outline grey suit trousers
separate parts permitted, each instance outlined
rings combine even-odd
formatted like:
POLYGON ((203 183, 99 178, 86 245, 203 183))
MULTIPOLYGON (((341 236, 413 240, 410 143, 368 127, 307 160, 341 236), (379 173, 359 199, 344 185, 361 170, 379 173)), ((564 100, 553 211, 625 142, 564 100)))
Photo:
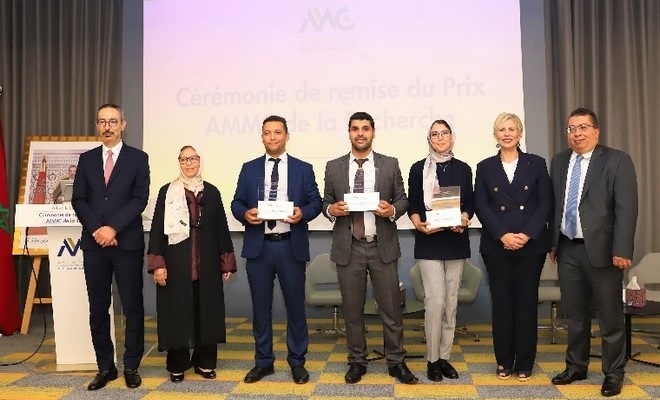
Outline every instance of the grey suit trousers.
POLYGON ((368 355, 365 332, 364 308, 366 297, 367 271, 371 279, 374 295, 382 319, 384 340, 384 353, 389 367, 404 362, 405 352, 403 348, 403 327, 398 284, 398 261, 383 263, 379 255, 377 242, 368 243, 353 239, 350 258, 347 265, 337 265, 337 269, 342 299, 342 304, 346 326, 348 357, 348 364, 356 363, 366 365, 368 355))

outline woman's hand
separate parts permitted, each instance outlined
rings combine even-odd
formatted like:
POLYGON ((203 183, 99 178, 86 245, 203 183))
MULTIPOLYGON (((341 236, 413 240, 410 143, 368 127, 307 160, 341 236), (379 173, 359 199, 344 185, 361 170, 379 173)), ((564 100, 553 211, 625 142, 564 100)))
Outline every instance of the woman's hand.
POLYGON ((161 286, 165 286, 166 285, 167 275, 167 269, 165 268, 159 268, 155 269, 153 274, 155 283, 161 286))

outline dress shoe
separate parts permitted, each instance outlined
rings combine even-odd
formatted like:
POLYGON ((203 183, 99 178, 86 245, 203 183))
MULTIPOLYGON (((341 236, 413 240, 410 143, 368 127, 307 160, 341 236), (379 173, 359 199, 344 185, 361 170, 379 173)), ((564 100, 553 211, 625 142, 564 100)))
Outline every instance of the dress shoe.
POLYGON ((124 373, 125 383, 128 388, 136 388, 140 386, 142 382, 142 380, 137 370, 129 369, 124 369, 124 373))
POLYGON ((415 384, 418 382, 418 378, 409 370, 404 361, 400 363, 388 368, 389 374, 390 376, 395 377, 402 383, 407 384, 415 384))
POLYGON ((566 368, 564 371, 552 378, 552 383, 555 385, 565 385, 570 384, 575 381, 584 380, 587 378, 586 372, 581 373, 571 368, 566 368))
POLYGON ((176 383, 182 382, 184 379, 184 373, 174 374, 175 373, 170 373, 170 378, 171 382, 176 383))
POLYGON ((441 371, 443 376, 449 379, 458 379, 459 377, 458 373, 454 367, 446 360, 440 359, 439 362, 441 371))
POLYGON ((95 377, 92 381, 88 386, 88 390, 92 391, 93 390, 97 390, 102 388, 106 386, 109 381, 116 380, 118 376, 118 372, 116 368, 113 367, 112 369, 98 372, 95 377))
POLYGON ((349 369, 345 375, 345 382, 351 384, 359 382, 364 374, 368 371, 366 366, 358 363, 351 363, 349 369))
POLYGON ((200 375, 205 379, 214 379, 216 378, 216 374, 214 370, 212 369, 209 371, 204 371, 195 365, 193 368, 195 373, 200 375))
POLYGON ((303 365, 299 365, 291 368, 293 379, 293 381, 297 384, 303 384, 308 382, 309 380, 309 374, 308 372, 303 365))
POLYGON ((440 360, 433 362, 428 362, 427 360, 427 378, 432 381, 439 382, 443 380, 443 374, 440 368, 440 360))
POLYGON ((267 367, 260 367, 256 366, 249 371, 246 375, 244 379, 244 383, 253 383, 259 381, 266 376, 274 374, 274 369, 272 365, 267 367))
POLYGON ((619 378, 613 377, 606 377, 602 385, 601 392, 602 396, 609 397, 618 395, 621 393, 623 385, 623 380, 619 378))

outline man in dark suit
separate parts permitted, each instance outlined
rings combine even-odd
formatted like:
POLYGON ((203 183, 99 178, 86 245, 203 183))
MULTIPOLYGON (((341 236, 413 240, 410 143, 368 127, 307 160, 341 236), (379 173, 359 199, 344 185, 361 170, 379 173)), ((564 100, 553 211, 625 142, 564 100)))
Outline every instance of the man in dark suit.
POLYGON ((621 287, 624 270, 631 266, 638 209, 636 174, 630 156, 621 151, 599 145, 599 124, 595 113, 590 109, 579 108, 570 113, 567 130, 569 149, 558 154, 552 159, 551 174, 556 207, 553 228, 553 252, 550 256, 558 261, 560 289, 568 326, 568 345, 566 353, 566 369, 551 380, 556 385, 570 384, 574 381, 586 379, 589 362, 591 313, 591 305, 597 310, 602 339, 602 371, 606 375, 600 392, 604 396, 614 396, 620 393, 623 385, 625 360, 625 341, 621 287))
POLYGON ((352 148, 350 153, 328 162, 326 166, 323 212, 334 224, 332 236, 331 261, 336 262, 346 326, 349 370, 345 375, 345 381, 350 384, 360 381, 367 368, 367 349, 364 331, 364 310, 368 272, 372 282, 374 294, 383 323, 384 339, 384 351, 390 375, 396 377, 403 383, 412 384, 418 381, 408 368, 404 360, 405 352, 403 348, 403 327, 399 295, 398 260, 401 255, 395 221, 406 212, 408 205, 398 160, 372 151, 372 143, 375 136, 375 127, 373 118, 365 112, 357 112, 350 117, 348 130, 352 148), (354 192, 357 185, 363 192, 379 192, 380 203, 373 212, 351 211, 344 198, 345 194, 354 192), (356 185, 356 175, 360 177, 356 185))
POLYGON ((123 143, 122 134, 127 124, 120 106, 112 104, 105 104, 98 108, 96 124, 103 145, 81 154, 73 186, 72 205, 82 225, 81 247, 83 251, 84 267, 90 310, 90 328, 99 371, 87 388, 94 391, 105 386, 108 382, 117 378, 118 372, 114 362, 114 348, 110 333, 110 314, 112 278, 114 274, 126 319, 125 350, 123 357, 125 383, 130 388, 140 387, 141 379, 137 371, 144 351, 144 333, 143 280, 142 274, 144 251, 143 228, 141 214, 147 205, 150 184, 148 158, 146 153, 123 143))
POLYGON ((272 340, 272 307, 274 278, 278 277, 287 312, 287 359, 295 383, 303 384, 309 381, 309 375, 304 366, 308 345, 308 334, 304 298, 305 267, 310 258, 308 236, 308 222, 319 216, 321 209, 321 200, 312 165, 289 155, 285 150, 289 135, 286 120, 278 116, 270 116, 264 120, 262 127, 262 140, 267 154, 245 163, 240 172, 236 191, 231 206, 232 215, 245 226, 242 256, 247 259, 246 266, 253 307, 253 332, 255 340, 255 365, 244 378, 244 382, 253 383, 274 372, 273 364, 275 359, 272 340), (259 200, 293 201, 293 214, 283 220, 265 222, 259 215, 258 204, 259 200))

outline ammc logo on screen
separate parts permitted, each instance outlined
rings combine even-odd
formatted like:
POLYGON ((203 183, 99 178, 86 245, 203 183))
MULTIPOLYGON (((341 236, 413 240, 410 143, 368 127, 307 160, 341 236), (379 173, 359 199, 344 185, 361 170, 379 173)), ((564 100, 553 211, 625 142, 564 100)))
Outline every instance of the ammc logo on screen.
POLYGON ((80 248, 81 243, 81 239, 79 238, 75 241, 71 238, 66 238, 63 240, 63 244, 60 248, 56 256, 61 258, 66 250, 71 257, 75 257, 80 248))
POLYGON ((347 7, 341 7, 335 11, 327 9, 323 12, 318 9, 310 9, 307 14, 307 18, 304 20, 300 29, 300 33, 304 33, 310 27, 319 33, 325 30, 326 26, 328 26, 334 30, 348 31, 353 29, 355 26, 354 22, 349 18, 347 7))

